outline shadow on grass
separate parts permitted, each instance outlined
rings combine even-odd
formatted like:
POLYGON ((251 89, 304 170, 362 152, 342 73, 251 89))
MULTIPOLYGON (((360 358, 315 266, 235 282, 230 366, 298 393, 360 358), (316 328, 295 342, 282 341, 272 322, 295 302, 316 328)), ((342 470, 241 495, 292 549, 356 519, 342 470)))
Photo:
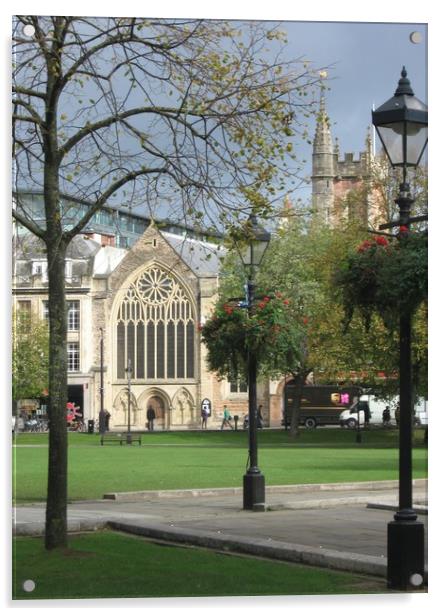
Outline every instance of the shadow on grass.
MULTIPOLYGON (((338 428, 318 428, 314 430, 302 429, 299 435, 295 438, 291 438, 289 431, 281 430, 258 430, 258 446, 270 448, 295 448, 306 447, 329 448, 337 447, 348 449, 386 449, 398 448, 399 437, 398 430, 394 429, 389 430, 377 429, 365 430, 361 432, 362 443, 356 443, 356 431, 338 428)), ((209 430, 205 431, 172 432, 137 433, 142 435, 142 446, 159 447, 173 446, 178 447, 210 447, 247 448, 248 440, 248 432, 243 430, 233 431, 209 430)), ((33 434, 21 433, 16 436, 13 444, 17 447, 47 446, 48 440, 48 434, 33 434)), ((100 442, 99 434, 69 433, 69 446, 74 447, 100 447, 100 442)), ((428 449, 424 441, 424 429, 416 429, 413 435, 413 449, 428 449)), ((118 448, 122 446, 118 443, 108 443, 103 448, 118 448)), ((140 445, 132 445, 133 449, 140 445)))

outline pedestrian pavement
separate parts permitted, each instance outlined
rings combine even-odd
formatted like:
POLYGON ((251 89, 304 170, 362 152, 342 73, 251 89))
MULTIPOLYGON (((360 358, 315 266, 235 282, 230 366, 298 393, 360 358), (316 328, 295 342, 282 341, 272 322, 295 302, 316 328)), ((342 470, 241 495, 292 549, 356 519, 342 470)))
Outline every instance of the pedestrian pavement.
MULTIPOLYGON (((283 486, 267 486, 264 506, 255 511, 243 509, 243 494, 241 488, 154 491, 108 494, 101 500, 75 502, 68 505, 68 529, 70 533, 109 527, 121 531, 170 542, 283 560, 385 577, 387 565, 387 523, 393 520, 392 512, 397 509, 398 481, 356 483, 283 486)), ((42 535, 44 531, 45 506, 42 502, 18 507, 14 509, 13 530, 15 535, 42 535)), ((413 501, 420 520, 425 523, 426 551, 427 555, 427 480, 414 480, 413 501)))

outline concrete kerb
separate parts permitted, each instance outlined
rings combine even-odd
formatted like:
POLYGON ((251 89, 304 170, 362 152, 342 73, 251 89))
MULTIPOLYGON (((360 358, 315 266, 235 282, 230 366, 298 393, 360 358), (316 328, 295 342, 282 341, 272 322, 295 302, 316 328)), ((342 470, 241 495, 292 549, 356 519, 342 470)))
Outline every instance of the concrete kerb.
POLYGON ((378 577, 386 577, 387 571, 387 564, 386 559, 373 556, 355 554, 344 552, 295 544, 268 539, 247 538, 241 539, 234 535, 226 534, 218 536, 206 531, 186 529, 151 523, 150 527, 136 524, 131 524, 119 521, 110 521, 108 525, 112 529, 131 534, 178 544, 183 544, 221 551, 237 553, 283 561, 370 575, 378 577))
MULTIPOLYGON (((86 520, 70 520, 67 524, 67 529, 69 534, 74 534, 84 532, 90 532, 107 529, 109 521, 109 516, 106 517, 86 520)), ((45 533, 45 525, 38 522, 27 522, 25 523, 17 523, 13 525, 12 532, 13 536, 42 537, 45 533)))
MULTIPOLYGON (((232 488, 183 489, 173 490, 156 490, 140 491, 107 493, 103 495, 103 499, 110 500, 115 500, 123 502, 128 501, 148 500, 156 498, 210 497, 213 496, 228 496, 241 495, 244 489, 240 487, 232 488)), ((386 480, 384 481, 352 482, 346 483, 310 484, 275 485, 266 487, 265 491, 267 496, 278 492, 283 493, 300 493, 324 491, 352 491, 360 489, 365 490, 378 490, 398 488, 399 483, 398 480, 386 480)), ((412 487, 427 488, 427 479, 414 479, 412 487)))

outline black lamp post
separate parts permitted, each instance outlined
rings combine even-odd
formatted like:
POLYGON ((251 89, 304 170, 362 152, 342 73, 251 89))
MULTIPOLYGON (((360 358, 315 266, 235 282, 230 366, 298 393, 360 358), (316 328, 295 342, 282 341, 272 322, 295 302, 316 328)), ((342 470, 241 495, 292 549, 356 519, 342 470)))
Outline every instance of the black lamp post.
POLYGON ((128 426, 126 438, 126 444, 132 444, 131 423, 131 384, 132 368, 131 361, 132 360, 128 359, 128 363, 125 372, 127 373, 128 383, 127 394, 128 392, 128 426))
MULTIPOLYGON (((409 309, 400 313, 400 415, 399 438, 399 506, 393 521, 388 524, 388 561, 387 582, 389 588, 404 590, 420 587, 424 582, 424 525, 418 521, 412 505, 412 411, 411 314, 409 309)), ((414 96, 405 68, 403 67, 397 89, 393 97, 372 113, 372 120, 392 166, 403 168, 403 177, 399 195, 395 202, 399 208, 399 221, 381 226, 388 228, 397 226, 410 228, 410 211, 413 200, 410 195, 410 189, 407 179, 407 168, 418 166, 427 144, 427 134, 428 116, 427 106, 414 96)))
MULTIPOLYGON (((248 386, 249 408, 249 467, 243 478, 243 509, 263 509, 265 502, 265 479, 258 466, 257 429, 257 358, 254 352, 248 351, 248 386)), ((248 314, 252 313, 255 296, 255 274, 260 265, 270 240, 270 234, 259 224, 255 215, 251 214, 248 219, 246 228, 248 241, 243 250, 240 250, 240 255, 247 274, 247 304, 248 314)))
POLYGON ((99 328, 100 332, 100 412, 104 411, 104 345, 103 332, 103 328, 99 328))

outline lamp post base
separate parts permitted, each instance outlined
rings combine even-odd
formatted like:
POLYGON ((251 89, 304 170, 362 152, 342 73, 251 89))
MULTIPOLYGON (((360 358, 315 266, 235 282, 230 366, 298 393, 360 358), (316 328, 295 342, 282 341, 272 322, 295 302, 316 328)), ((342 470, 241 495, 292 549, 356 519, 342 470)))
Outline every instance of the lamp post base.
POLYGON ((131 446, 132 442, 132 435, 130 431, 128 431, 126 435, 126 444, 130 444, 131 446))
POLYGON ((258 510, 264 510, 265 504, 265 478, 258 469, 257 472, 250 472, 251 468, 243 477, 243 509, 258 510))
POLYGON ((399 590, 414 590, 422 588, 424 584, 424 527, 423 523, 416 521, 405 521, 398 520, 388 523, 387 544, 387 584, 388 588, 399 590))

